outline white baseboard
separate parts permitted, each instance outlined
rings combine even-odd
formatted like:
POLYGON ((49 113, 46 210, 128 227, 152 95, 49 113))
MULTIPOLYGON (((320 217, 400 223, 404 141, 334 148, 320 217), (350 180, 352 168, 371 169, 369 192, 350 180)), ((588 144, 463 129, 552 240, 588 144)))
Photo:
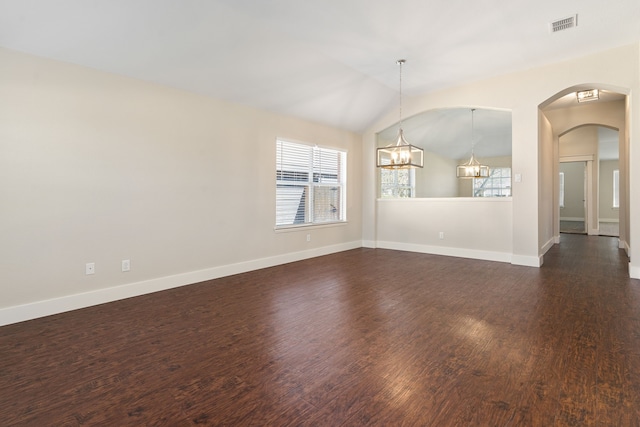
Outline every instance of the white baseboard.
POLYGON ((376 248, 377 246, 375 241, 367 240, 363 240, 362 245, 362 247, 369 248, 376 248))
MULTIPOLYGON (((544 255, 556 242, 555 243, 556 238, 555 237, 551 237, 542 247, 540 253, 541 251, 541 255, 544 255)), ((559 241, 559 236, 558 239, 559 241)))
POLYGON ((627 242, 622 240, 619 237, 618 242, 619 242, 618 245, 620 249, 624 249, 627 256, 629 256, 630 252, 630 247, 627 242))
POLYGON ((264 268, 358 248, 364 244, 360 241, 344 243, 317 248, 216 267, 148 280, 77 294, 15 306, 0 309, 0 326, 11 324, 46 316, 83 308, 114 301, 187 285, 218 278, 264 268))
POLYGON ((629 274, 630 278, 635 279, 640 279, 640 266, 632 266, 630 263, 629 265, 629 274))
POLYGON ((497 252, 491 251, 484 251, 469 249, 450 247, 423 245, 384 241, 377 241, 377 247, 384 249, 402 250, 406 251, 458 257, 503 262, 512 262, 511 255, 510 253, 497 252))
POLYGON ((511 264, 516 265, 532 267, 538 268, 542 266, 543 262, 543 255, 536 256, 532 256, 520 255, 512 254, 511 264))
POLYGON ((537 261, 535 258, 537 257, 526 257, 528 258, 521 261, 528 263, 526 264, 518 264, 521 265, 525 265, 529 266, 538 267, 542 266, 544 262, 544 256, 553 245, 560 243, 560 236, 553 236, 541 247, 540 254, 537 258, 537 261))

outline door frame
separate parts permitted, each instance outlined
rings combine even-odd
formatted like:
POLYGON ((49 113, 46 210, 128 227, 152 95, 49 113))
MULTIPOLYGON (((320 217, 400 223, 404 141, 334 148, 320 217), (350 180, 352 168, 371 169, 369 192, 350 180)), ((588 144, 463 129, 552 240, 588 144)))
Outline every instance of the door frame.
MULTIPOLYGON (((592 219, 597 217, 597 213, 594 208, 594 204, 592 201, 592 197, 596 197, 596 201, 598 196, 594 193, 593 178, 593 167, 594 155, 581 155, 577 156, 564 156, 559 158, 559 163, 578 162, 586 162, 585 187, 584 195, 585 199, 585 230, 588 235, 599 235, 599 226, 596 221, 595 227, 592 227, 592 219)), ((559 204, 558 205, 558 228, 560 219, 559 204)))

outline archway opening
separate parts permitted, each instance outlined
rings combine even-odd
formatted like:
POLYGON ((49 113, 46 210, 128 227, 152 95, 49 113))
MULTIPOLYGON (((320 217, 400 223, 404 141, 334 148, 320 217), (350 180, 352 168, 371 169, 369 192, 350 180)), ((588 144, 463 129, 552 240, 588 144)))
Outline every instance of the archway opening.
POLYGON ((629 176, 627 121, 628 90, 604 85, 574 85, 557 93, 539 105, 540 128, 539 149, 540 155, 540 199, 542 204, 540 235, 541 249, 546 242, 560 243, 561 220, 584 219, 584 234, 597 235, 612 235, 611 231, 600 223, 616 220, 620 248, 628 248, 629 226, 628 180, 629 176), (583 196, 578 196, 577 209, 571 215, 566 206, 562 206, 561 165, 579 161, 578 169, 582 168, 584 180, 580 180, 574 187, 583 187, 583 196), (587 102, 579 102, 577 93, 581 91, 597 89, 599 99, 587 102), (614 169, 617 182, 617 196, 614 201, 614 169))

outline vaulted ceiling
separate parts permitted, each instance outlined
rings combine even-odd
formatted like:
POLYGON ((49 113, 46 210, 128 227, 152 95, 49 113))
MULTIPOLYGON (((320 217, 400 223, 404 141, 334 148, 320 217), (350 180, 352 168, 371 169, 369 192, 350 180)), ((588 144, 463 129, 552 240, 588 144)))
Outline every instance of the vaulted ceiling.
POLYGON ((558 61, 640 41, 640 1, 636 0, 511 0, 433 0, 54 0, 0 0, 0 46, 153 82, 360 132, 398 104, 398 58, 407 59, 403 72, 403 93, 409 97, 465 83, 558 61), (578 14, 577 27, 551 34, 549 22, 578 14))

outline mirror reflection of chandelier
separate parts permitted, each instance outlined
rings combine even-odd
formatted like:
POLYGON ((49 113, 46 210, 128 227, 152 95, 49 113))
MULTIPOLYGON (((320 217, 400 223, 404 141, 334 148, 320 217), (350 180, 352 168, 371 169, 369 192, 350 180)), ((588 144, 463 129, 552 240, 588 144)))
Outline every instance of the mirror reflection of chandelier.
POLYGON ((474 147, 475 143, 474 138, 474 113, 475 109, 471 109, 471 156, 468 162, 457 166, 456 171, 457 178, 484 178, 489 177, 489 166, 483 165, 475 158, 474 151, 474 147))
POLYGON ((402 124, 402 66, 406 61, 403 59, 396 61, 400 68, 400 112, 399 129, 396 144, 383 147, 377 149, 377 167, 388 169, 397 169, 422 168, 424 159, 423 149, 410 144, 404 139, 402 124))

